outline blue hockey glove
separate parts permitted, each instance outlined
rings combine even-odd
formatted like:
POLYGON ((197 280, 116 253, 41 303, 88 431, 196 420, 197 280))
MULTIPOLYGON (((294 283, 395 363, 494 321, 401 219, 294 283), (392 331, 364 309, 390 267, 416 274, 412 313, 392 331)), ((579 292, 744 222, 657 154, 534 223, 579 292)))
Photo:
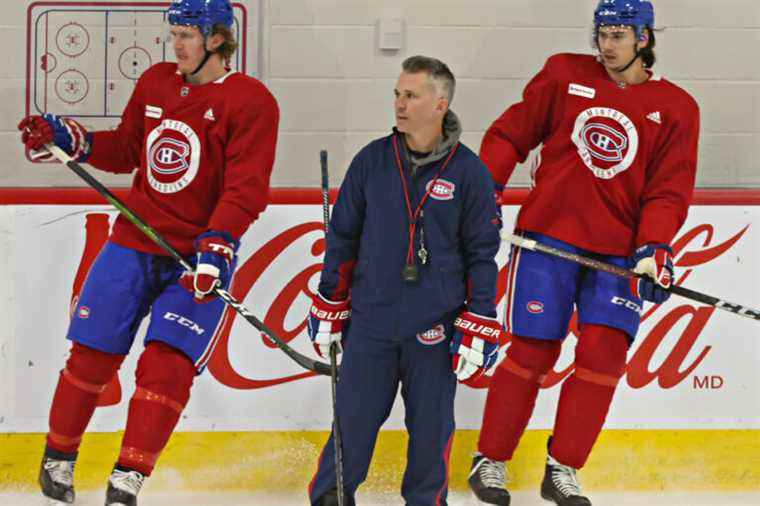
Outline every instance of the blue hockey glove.
POLYGON ((631 290, 634 296, 658 304, 665 302, 670 296, 668 289, 671 285, 674 273, 672 255, 672 251, 667 244, 648 244, 638 248, 629 260, 634 272, 644 275, 643 277, 631 279, 631 290))
POLYGON ((180 284, 189 291, 194 293, 195 302, 210 302, 214 296, 209 297, 216 287, 227 287, 232 277, 233 265, 236 251, 239 245, 238 241, 233 239, 229 233, 217 231, 207 231, 197 237, 195 241, 196 255, 196 267, 194 272, 185 272, 180 279, 180 284))
POLYGON ((73 119, 60 117, 46 112, 43 116, 36 115, 27 117, 21 120, 17 128, 22 131, 22 142, 29 151, 29 155, 32 160, 45 162, 58 160, 44 148, 44 144, 53 143, 64 151, 76 161, 84 163, 90 154, 92 135, 84 127, 73 119))
POLYGON ((494 365, 498 355, 498 350, 502 327, 495 318, 485 317, 465 310, 455 319, 454 326, 455 332, 450 346, 450 350, 453 356, 452 361, 452 367, 459 381, 468 384, 481 376, 494 365))

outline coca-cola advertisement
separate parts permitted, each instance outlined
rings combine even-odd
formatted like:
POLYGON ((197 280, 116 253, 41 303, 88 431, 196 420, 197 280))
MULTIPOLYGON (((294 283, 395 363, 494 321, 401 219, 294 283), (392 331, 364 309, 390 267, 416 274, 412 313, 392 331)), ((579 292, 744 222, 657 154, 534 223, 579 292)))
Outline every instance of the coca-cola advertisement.
MULTIPOLYGON (((5 299, 0 314, 8 322, 0 340, 0 404, 4 417, 0 421, 0 431, 45 431, 50 398, 69 346, 65 336, 70 312, 90 266, 107 236, 116 212, 107 206, 5 206, 0 209, 1 251, 8 262, 0 274, 5 299)), ((646 303, 641 310, 642 326, 629 352, 627 367, 608 420, 607 428, 760 428, 760 322, 675 296, 659 307, 646 303)), ((217 345, 205 371, 198 381, 179 428, 189 430, 296 430, 329 428, 331 417, 329 379, 303 370, 230 307, 219 328, 217 345)), ((325 245, 319 205, 271 205, 243 238, 231 293, 287 343, 303 354, 315 356, 305 332, 309 296, 317 286, 325 245)), ((755 206, 695 206, 672 244, 676 267, 675 284, 752 307, 760 307, 760 263, 755 225, 760 214, 755 206)), ((134 366, 142 344, 142 330, 117 378, 102 395, 92 426, 93 430, 113 430, 119 428, 134 382, 134 366)), ((530 428, 551 428, 559 383, 572 372, 576 325, 573 317, 558 365, 545 379, 530 428)), ((489 378, 485 377, 477 387, 460 386, 457 396, 457 426, 463 428, 478 429, 489 378)), ((497 259, 500 270, 497 298, 503 312, 509 245, 503 244, 497 259)), ((403 409, 397 404, 385 428, 403 428, 403 409)), ((504 206, 505 227, 514 222, 517 206, 504 206)), ((509 345, 509 335, 502 344, 502 353, 509 345)))

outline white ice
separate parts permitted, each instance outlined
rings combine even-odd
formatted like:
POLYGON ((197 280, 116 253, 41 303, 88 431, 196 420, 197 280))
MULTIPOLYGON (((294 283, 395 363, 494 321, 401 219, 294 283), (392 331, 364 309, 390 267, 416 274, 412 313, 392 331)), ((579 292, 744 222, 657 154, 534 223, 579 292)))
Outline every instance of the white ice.
MULTIPOLYGON (((760 490, 753 492, 658 492, 654 493, 622 492, 610 492, 588 493, 595 506, 760 506, 760 490)), ((297 494, 232 493, 181 492, 173 493, 144 491, 139 498, 139 506, 302 506, 308 504, 305 495, 297 494)), ((45 506, 49 505, 38 494, 28 493, 0 493, 0 503, 4 506, 45 506)), ((356 503, 362 506, 396 506, 404 504, 399 496, 358 494, 356 503)), ((549 506, 547 502, 543 501, 536 492, 513 492, 512 506, 549 506)), ((86 492, 78 495, 76 506, 102 506, 104 493, 86 492)), ((468 493, 452 493, 449 499, 449 506, 476 506, 480 504, 468 493)))

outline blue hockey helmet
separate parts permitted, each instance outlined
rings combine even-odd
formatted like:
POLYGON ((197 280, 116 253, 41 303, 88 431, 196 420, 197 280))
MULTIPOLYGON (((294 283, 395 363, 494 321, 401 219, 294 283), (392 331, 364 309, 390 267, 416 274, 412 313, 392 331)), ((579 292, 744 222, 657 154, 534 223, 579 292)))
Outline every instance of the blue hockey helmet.
POLYGON ((173 0, 166 14, 169 24, 174 25, 198 26, 201 32, 205 36, 210 35, 214 25, 221 24, 229 28, 233 25, 233 11, 229 0, 173 0))
POLYGON ((600 0, 594 12, 594 23, 595 31, 598 31, 600 26, 633 26, 636 32, 637 37, 641 38, 643 34, 643 30, 646 26, 654 30, 654 9, 650 0, 600 0))

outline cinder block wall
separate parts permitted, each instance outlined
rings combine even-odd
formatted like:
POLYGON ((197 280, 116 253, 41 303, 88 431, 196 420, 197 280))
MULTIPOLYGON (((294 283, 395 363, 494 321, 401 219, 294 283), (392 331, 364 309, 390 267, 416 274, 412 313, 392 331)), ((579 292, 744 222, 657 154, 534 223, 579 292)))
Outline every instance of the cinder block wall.
MULTIPOLYGON (((280 139, 273 182, 277 186, 319 186, 318 149, 330 149, 333 186, 339 184, 351 158, 367 141, 387 133, 392 125, 393 87, 403 58, 415 54, 433 55, 449 63, 459 80, 453 108, 463 118, 464 142, 477 151, 483 133, 492 120, 520 96, 522 88, 550 54, 561 51, 589 52, 592 14, 596 0, 346 0, 242 0, 252 12, 254 3, 261 8, 261 19, 249 19, 249 23, 261 23, 260 74, 279 100, 281 110, 280 139), (396 52, 378 51, 376 23, 381 18, 402 18, 404 25, 403 48, 396 52)), ((760 187, 760 67, 757 63, 760 44, 760 2, 753 0, 654 0, 658 25, 656 71, 687 89, 701 105, 702 123, 698 184, 703 187, 760 187)), ((15 126, 23 111, 26 26, 26 9, 32 2, 26 0, 5 6, 0 35, 7 49, 0 79, 3 100, 0 104, 0 186, 63 186, 80 185, 73 176, 50 167, 35 167, 24 161, 15 126)), ((518 169, 511 184, 524 185, 529 181, 528 170, 518 169)), ((103 176, 111 184, 129 184, 128 177, 103 176)))

